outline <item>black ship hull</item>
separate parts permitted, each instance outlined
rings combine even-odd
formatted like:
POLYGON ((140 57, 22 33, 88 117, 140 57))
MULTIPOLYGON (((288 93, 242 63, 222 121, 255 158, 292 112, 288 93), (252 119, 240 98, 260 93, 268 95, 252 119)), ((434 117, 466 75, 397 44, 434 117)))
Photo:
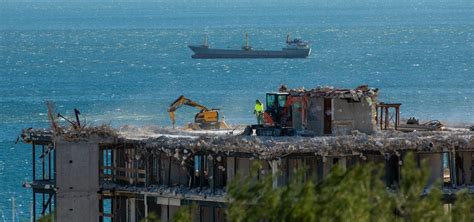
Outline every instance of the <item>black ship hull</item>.
POLYGON ((190 45, 189 47, 195 54, 191 56, 194 58, 210 59, 219 58, 305 58, 309 56, 311 49, 309 48, 302 49, 296 48, 284 48, 280 51, 272 50, 255 50, 251 49, 247 50, 227 49, 212 49, 208 47, 204 46, 194 46, 190 45))

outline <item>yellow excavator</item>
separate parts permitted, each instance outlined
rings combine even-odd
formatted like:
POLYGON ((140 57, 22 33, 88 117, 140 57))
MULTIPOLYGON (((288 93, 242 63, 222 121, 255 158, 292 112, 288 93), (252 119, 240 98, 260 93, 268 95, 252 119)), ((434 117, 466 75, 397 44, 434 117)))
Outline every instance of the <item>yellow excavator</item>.
POLYGON ((215 108, 210 109, 187 98, 182 95, 177 99, 170 105, 168 109, 169 115, 173 125, 173 129, 175 126, 175 116, 174 112, 179 108, 184 105, 198 108, 200 111, 195 114, 194 123, 188 124, 187 128, 196 130, 203 129, 229 129, 228 125, 223 121, 225 120, 219 121, 219 109, 213 109, 215 108))

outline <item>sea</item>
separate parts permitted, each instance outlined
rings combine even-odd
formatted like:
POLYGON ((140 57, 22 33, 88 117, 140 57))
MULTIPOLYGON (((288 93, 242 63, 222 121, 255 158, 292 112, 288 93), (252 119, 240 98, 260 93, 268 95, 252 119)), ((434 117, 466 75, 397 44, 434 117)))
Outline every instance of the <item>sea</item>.
MULTIPOLYGON (((15 221, 29 221, 32 202, 32 191, 21 186, 32 178, 31 146, 16 141, 23 128, 48 128, 46 100, 54 102, 57 112, 68 118, 73 118, 73 108, 80 110, 82 121, 90 125, 109 124, 115 127, 126 125, 171 127, 167 108, 178 96, 183 95, 207 106, 221 109, 229 124, 254 124, 253 108, 255 99, 264 100, 266 92, 276 91, 282 83, 292 88, 326 86, 353 88, 365 83, 380 90, 379 101, 401 103, 401 118, 415 117, 424 121, 437 120, 456 125, 474 125, 474 2, 470 0, 379 0, 338 0, 290 1, 266 0, 143 1, 126 2, 116 1, 26 1, 2 0, 0 7, 0 221, 12 221, 12 198, 15 198, 15 221), (256 49, 279 49, 283 47, 287 34, 309 41, 313 51, 307 59, 226 59, 204 60, 192 59, 188 44, 202 44, 204 36, 208 34, 210 46, 222 48, 239 48, 243 45, 245 33, 249 33, 250 43, 256 49)), ((177 111, 177 125, 192 121, 196 108, 184 107, 177 111)))

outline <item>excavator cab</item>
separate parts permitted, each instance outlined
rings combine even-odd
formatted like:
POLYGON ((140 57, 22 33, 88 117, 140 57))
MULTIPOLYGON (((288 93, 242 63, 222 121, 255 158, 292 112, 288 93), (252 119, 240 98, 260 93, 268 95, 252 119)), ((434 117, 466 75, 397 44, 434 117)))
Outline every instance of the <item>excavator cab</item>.
POLYGON ((287 102, 289 95, 288 93, 267 93, 266 96, 266 108, 265 113, 267 113, 263 115, 269 115, 265 118, 265 122, 267 125, 271 125, 280 126, 285 124, 282 124, 282 119, 286 118, 285 114, 288 114, 288 112, 287 102))
POLYGON ((218 109, 213 109, 209 110, 202 110, 195 115, 195 123, 199 125, 199 128, 204 129, 220 129, 219 116, 218 109))
POLYGON ((291 104, 287 102, 290 98, 290 95, 287 93, 266 93, 266 108, 264 114, 264 125, 251 125, 247 126, 244 130, 243 135, 252 135, 254 129, 257 136, 291 136, 295 135, 295 130, 290 126, 288 126, 289 120, 291 121, 291 104))
POLYGON ((290 95, 289 93, 281 92, 276 93, 266 93, 266 108, 264 114, 263 113, 264 124, 248 125, 241 134, 244 135, 253 135, 254 130, 257 136, 292 136, 296 135, 297 130, 301 130, 305 129, 308 103, 308 95, 290 95))

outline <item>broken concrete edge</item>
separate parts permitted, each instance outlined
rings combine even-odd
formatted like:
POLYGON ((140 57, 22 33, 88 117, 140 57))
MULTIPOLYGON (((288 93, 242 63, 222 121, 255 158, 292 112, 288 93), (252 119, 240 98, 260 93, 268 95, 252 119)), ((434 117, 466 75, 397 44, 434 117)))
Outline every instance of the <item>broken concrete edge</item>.
POLYGON ((56 139, 60 138, 66 141, 73 142, 88 141, 93 136, 101 138, 112 138, 118 136, 117 131, 109 125, 103 124, 104 125, 86 127, 79 129, 72 127, 56 127, 54 130, 45 128, 28 128, 22 130, 21 137, 24 143, 28 143, 47 144, 52 143, 56 139))
MULTIPOLYGON (((226 189, 217 189, 213 190, 209 188, 205 189, 197 188, 189 188, 183 185, 177 186, 151 185, 147 187, 139 187, 135 186, 119 185, 112 183, 101 183, 102 192, 114 191, 116 195, 120 195, 122 193, 136 195, 145 195, 149 197, 170 198, 191 201, 211 201, 225 204, 231 202, 231 200, 226 189)), ((441 191, 445 197, 455 198, 458 193, 467 191, 467 192, 474 195, 474 186, 470 185, 468 186, 459 186, 455 188, 449 187, 442 187, 441 191)), ((423 189, 422 196, 430 194, 431 188, 423 189)), ((390 188, 387 189, 394 192, 390 188)))
POLYGON ((221 153, 225 155, 231 153, 245 153, 260 159, 274 159, 292 154, 299 154, 323 156, 358 155, 362 152, 371 151, 377 151, 383 154, 409 150, 425 152, 435 152, 462 151, 474 150, 474 131, 438 131, 403 133, 396 131, 379 131, 370 136, 356 131, 350 135, 338 136, 304 137, 299 136, 289 137, 267 137, 232 135, 207 133, 199 134, 186 131, 154 127, 146 128, 128 126, 116 129, 106 125, 85 128, 80 131, 72 130, 62 130, 61 134, 55 133, 47 129, 23 129, 22 138, 25 143, 49 142, 59 139, 63 141, 74 142, 81 142, 94 141, 102 144, 106 143, 115 144, 132 144, 135 148, 150 149, 156 149, 164 151, 170 155, 177 156, 194 153, 221 153), (153 133, 143 134, 143 130, 153 133), (142 136, 137 134, 149 135, 142 136))
POLYGON ((101 187, 103 191, 128 192, 135 194, 139 194, 151 196, 155 196, 167 198, 171 198, 191 200, 202 201, 208 201, 219 202, 224 203, 228 201, 226 189, 194 188, 190 188, 183 185, 177 186, 155 185, 150 185, 146 187, 119 185, 114 183, 102 182, 101 187))

